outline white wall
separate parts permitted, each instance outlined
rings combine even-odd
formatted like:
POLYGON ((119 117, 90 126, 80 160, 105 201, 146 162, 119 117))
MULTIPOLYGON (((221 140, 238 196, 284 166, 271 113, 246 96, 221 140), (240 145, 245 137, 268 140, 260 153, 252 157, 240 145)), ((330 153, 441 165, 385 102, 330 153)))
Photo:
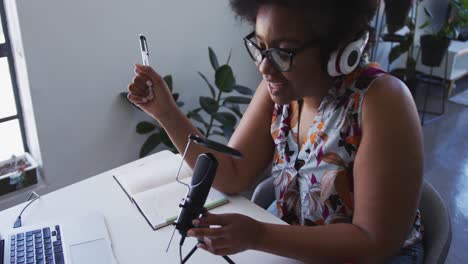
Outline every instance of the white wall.
MULTIPOLYGON (((10 11, 16 2, 20 29, 23 45, 29 83, 24 81, 19 90, 30 89, 30 97, 34 111, 42 165, 46 187, 39 192, 46 193, 137 159, 139 150, 146 137, 135 133, 135 124, 148 117, 131 106, 118 95, 125 90, 133 77, 133 65, 141 61, 137 36, 141 33, 146 34, 149 44, 151 64, 163 75, 172 73, 176 90, 181 92, 181 99, 187 103, 185 109, 192 108, 197 104, 200 94, 208 94, 208 90, 196 71, 201 71, 212 79, 214 74, 208 59, 208 45, 217 52, 220 62, 225 62, 230 49, 232 53, 231 65, 239 83, 255 89, 261 78, 246 52, 241 38, 249 32, 250 27, 237 21, 228 6, 228 1, 210 0, 184 1, 140 0, 136 1, 114 0, 83 0, 77 1, 31 0, 13 1, 6 3, 10 11)), ((18 198, 0 204, 0 208, 19 202, 18 198)), ((21 47, 16 45, 15 52, 22 52, 21 47)))

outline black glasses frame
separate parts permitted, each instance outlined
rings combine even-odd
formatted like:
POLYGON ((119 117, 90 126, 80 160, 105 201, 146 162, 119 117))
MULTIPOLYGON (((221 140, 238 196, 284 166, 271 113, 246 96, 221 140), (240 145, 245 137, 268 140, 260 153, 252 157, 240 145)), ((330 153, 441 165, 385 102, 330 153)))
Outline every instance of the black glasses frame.
POLYGON ((319 39, 316 39, 306 42, 302 47, 293 49, 276 48, 264 49, 260 48, 256 43, 251 40, 255 35, 255 30, 243 38, 245 46, 250 56, 256 64, 261 64, 266 56, 267 57, 275 69, 282 72, 286 72, 290 69, 293 62, 294 57, 299 53, 303 51, 308 48, 315 47, 319 45, 319 39), (286 69, 281 69, 277 64, 271 54, 275 51, 280 51, 286 53, 289 57, 289 64, 286 69), (257 61, 253 54, 252 55, 248 46, 250 44, 255 47, 260 53, 262 57, 258 63, 257 61))

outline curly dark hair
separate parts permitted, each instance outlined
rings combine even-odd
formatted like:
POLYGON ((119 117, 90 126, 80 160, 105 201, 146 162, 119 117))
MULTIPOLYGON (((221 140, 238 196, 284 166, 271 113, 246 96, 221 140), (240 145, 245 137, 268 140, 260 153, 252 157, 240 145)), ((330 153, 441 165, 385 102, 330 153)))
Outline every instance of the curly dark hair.
POLYGON ((322 68, 326 70, 326 64, 332 52, 341 46, 358 38, 366 31, 370 30, 370 23, 376 11, 379 1, 375 0, 230 0, 230 5, 235 14, 240 18, 254 25, 255 23, 257 12, 260 6, 265 5, 275 4, 302 11, 305 15, 307 23, 311 23, 311 26, 319 24, 323 29, 322 32, 319 32, 321 40, 321 60, 322 68))

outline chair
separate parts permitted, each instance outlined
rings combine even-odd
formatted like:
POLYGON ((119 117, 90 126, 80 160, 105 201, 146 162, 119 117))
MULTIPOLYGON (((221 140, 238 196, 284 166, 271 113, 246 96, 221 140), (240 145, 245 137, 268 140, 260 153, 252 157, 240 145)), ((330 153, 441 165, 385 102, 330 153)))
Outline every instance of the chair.
POLYGON ((445 260, 448 254, 452 238, 451 223, 448 210, 440 195, 430 183, 426 181, 424 181, 421 200, 419 207, 424 228, 424 241, 423 241, 425 252, 425 259, 424 263, 430 264, 434 263, 441 264, 445 263, 445 260))
POLYGON ((266 210, 271 204, 275 199, 274 187, 273 182, 273 177, 270 176, 258 184, 253 193, 251 200, 253 202, 266 210))
MULTIPOLYGON (((450 247, 452 235, 450 218, 447 208, 440 195, 430 183, 424 180, 422 191, 421 201, 419 207, 424 227, 424 240, 425 258, 424 263, 429 264, 443 264, 447 256, 450 247)), ((251 200, 262 208, 267 209, 275 199, 273 184, 273 178, 269 177, 257 185, 251 200)))

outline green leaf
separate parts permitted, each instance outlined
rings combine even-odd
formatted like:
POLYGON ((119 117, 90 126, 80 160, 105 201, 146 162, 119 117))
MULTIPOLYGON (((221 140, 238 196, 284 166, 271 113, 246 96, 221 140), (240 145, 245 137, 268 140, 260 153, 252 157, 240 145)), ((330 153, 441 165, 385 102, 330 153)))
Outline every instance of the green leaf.
POLYGON ((163 144, 167 146, 167 147, 171 149, 175 149, 175 148, 172 142, 167 134, 168 133, 164 130, 161 130, 161 140, 163 144))
POLYGON ((224 135, 225 138, 230 139, 232 135, 234 132, 234 128, 230 127, 222 126, 222 128, 224 135))
POLYGON ((239 121, 243 116, 243 113, 242 113, 238 104, 232 103, 228 103, 224 106, 228 109, 238 117, 239 117, 239 121))
POLYGON ((125 99, 128 99, 128 97, 127 97, 129 93, 127 92, 120 92, 120 96, 125 99))
POLYGON ((179 108, 184 106, 185 105, 184 102, 176 102, 176 104, 179 108))
POLYGON ((241 94, 248 95, 253 95, 254 93, 254 91, 247 87, 240 85, 234 85, 233 88, 235 90, 239 93, 241 94))
POLYGON ((393 47, 389 54, 389 63, 392 63, 394 61, 403 53, 400 45, 396 45, 398 46, 393 47))
POLYGON ((213 118, 219 122, 224 126, 234 128, 237 122, 237 118, 231 113, 227 112, 221 112, 219 113, 215 113, 213 114, 213 118))
POLYGON ((240 110, 239 106, 236 104, 232 104, 229 106, 227 107, 232 111, 240 118, 242 118, 243 115, 241 111, 240 110))
POLYGON ((419 29, 423 29, 429 26, 431 24, 429 23, 431 22, 427 21, 424 23, 420 26, 419 25, 419 29))
POLYGON ((409 50, 413 43, 413 38, 411 37, 406 37, 404 41, 401 44, 401 53, 407 52, 409 50))
POLYGON ((216 113, 219 108, 218 102, 212 98, 208 97, 200 97, 199 102, 201 106, 207 113, 211 114, 216 113))
POLYGON ((142 109, 140 108, 128 99, 128 92, 121 92, 120 95, 123 99, 129 103, 134 107, 139 110, 142 111, 142 109))
POLYGON ((139 123, 138 123, 136 128, 136 132, 139 134, 146 134, 151 132, 156 129, 156 126, 149 122, 143 121, 139 123))
POLYGON ((466 3, 462 3, 462 1, 459 2, 454 0, 450 0, 450 5, 451 5, 456 8, 458 9, 462 9, 464 8, 463 5, 467 6, 468 8, 468 1, 464 0, 465 2, 466 3))
POLYGON ((187 117, 194 120, 199 122, 205 125, 206 127, 208 124, 208 123, 204 121, 201 115, 197 112, 191 112, 187 114, 187 117))
POLYGON ((161 134, 158 132, 149 136, 148 138, 141 147, 139 156, 140 158, 145 156, 147 155, 157 147, 161 142, 161 134))
POLYGON ((225 137, 225 134, 223 132, 217 131, 213 131, 212 134, 215 135, 221 136, 225 137))
POLYGON ((198 127, 197 128, 204 136, 205 132, 202 128, 198 127))
POLYGON ((217 57, 215 53, 212 49, 211 47, 208 47, 209 52, 209 56, 210 62, 212 66, 215 71, 219 68, 219 65, 217 57))
POLYGON ((197 73, 203 78, 203 79, 207 84, 209 88, 213 98, 215 98, 216 94, 215 96, 215 90, 214 88, 208 80, 205 75, 204 75, 200 72, 197 73))
POLYGON ((232 51, 232 47, 230 50, 226 64, 229 64, 231 57, 232 51))
POLYGON ((220 90, 224 92, 231 92, 233 89, 234 84, 235 86, 235 80, 232 69, 229 65, 223 65, 216 71, 215 78, 215 83, 220 90))
POLYGON ((171 75, 167 75, 162 79, 165 81, 169 88, 172 93, 173 90, 173 80, 171 75))
POLYGON ((251 100, 251 98, 247 97, 235 96, 232 96, 225 98, 224 102, 227 103, 245 104, 249 104, 251 100))
POLYGON ((423 8, 424 12, 426 15, 427 16, 432 19, 433 17, 432 13, 424 6, 423 8))
POLYGON ((179 93, 173 93, 172 96, 175 102, 176 100, 176 103, 179 98, 179 93))

